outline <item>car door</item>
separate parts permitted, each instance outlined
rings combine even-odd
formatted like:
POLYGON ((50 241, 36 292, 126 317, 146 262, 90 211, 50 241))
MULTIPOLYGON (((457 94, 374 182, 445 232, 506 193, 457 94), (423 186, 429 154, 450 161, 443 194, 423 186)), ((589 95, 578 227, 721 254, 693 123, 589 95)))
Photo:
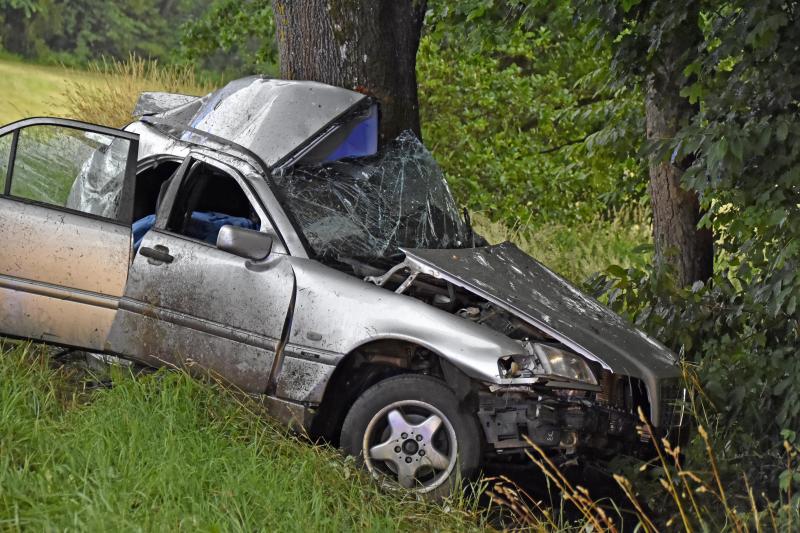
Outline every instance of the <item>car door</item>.
POLYGON ((152 228, 144 236, 132 264, 128 281, 109 343, 111 350, 156 365, 172 365, 211 374, 250 392, 266 392, 276 352, 281 348, 294 298, 294 275, 290 262, 262 207, 240 172, 217 160, 195 153, 190 155, 166 187, 152 228), (226 216, 225 209, 238 211, 230 223, 246 218, 242 210, 252 209, 253 230, 273 235, 275 244, 272 252, 262 261, 254 261, 215 247, 215 235, 194 234, 181 225, 199 213, 204 224, 212 215, 226 216), (205 189, 197 184, 205 180, 205 189))
POLYGON ((126 281, 131 251, 130 211, 138 143, 137 134, 71 120, 34 118, 0 127, 0 335, 101 351, 111 327, 126 281), (102 210, 94 203, 82 203, 76 192, 76 181, 107 185, 104 193, 112 197, 102 210))

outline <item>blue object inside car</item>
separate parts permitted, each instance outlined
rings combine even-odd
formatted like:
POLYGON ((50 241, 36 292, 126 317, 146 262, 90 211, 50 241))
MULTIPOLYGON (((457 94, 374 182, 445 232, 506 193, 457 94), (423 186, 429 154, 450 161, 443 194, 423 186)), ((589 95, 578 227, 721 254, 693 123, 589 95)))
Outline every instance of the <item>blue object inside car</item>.
MULTIPOLYGON (((247 229, 258 229, 255 223, 249 219, 215 212, 194 211, 185 231, 187 236, 201 240, 210 244, 216 245, 217 236, 221 228, 226 225, 231 225, 247 229)), ((133 222, 132 228, 135 252, 138 251, 145 234, 155 225, 156 216, 152 214, 133 222)))
POLYGON ((377 152, 379 127, 378 112, 377 106, 373 105, 370 109, 368 115, 353 128, 347 137, 325 160, 329 162, 348 157, 361 157, 373 155, 377 152))

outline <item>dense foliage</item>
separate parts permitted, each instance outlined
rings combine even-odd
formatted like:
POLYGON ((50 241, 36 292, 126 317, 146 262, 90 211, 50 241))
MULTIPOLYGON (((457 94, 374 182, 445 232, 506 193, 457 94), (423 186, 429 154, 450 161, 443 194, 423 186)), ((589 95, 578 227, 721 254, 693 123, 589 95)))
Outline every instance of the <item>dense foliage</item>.
POLYGON ((586 25, 575 26, 568 2, 531 1, 519 15, 497 3, 475 1, 449 6, 447 2, 433 3, 427 22, 429 28, 418 55, 418 74, 425 140, 445 168, 456 195, 472 209, 485 212, 510 224, 573 223, 637 204, 643 196, 646 179, 643 168, 634 156, 641 137, 640 97, 638 91, 620 90, 608 85, 608 49, 596 49, 588 38, 586 25))
MULTIPOLYGON (((661 150, 662 157, 693 160, 683 178, 684 186, 697 192, 707 213, 702 223, 712 227, 716 236, 716 267, 713 279, 685 288, 675 286, 667 272, 613 269, 606 274, 603 287, 612 305, 698 363, 703 385, 718 414, 706 420, 721 429, 717 435, 728 457, 740 460, 753 471, 765 469, 764 454, 775 455, 788 431, 800 428, 800 361, 797 357, 800 334, 798 319, 800 244, 800 114, 800 57, 796 51, 800 36, 800 7, 794 2, 764 1, 757 4, 741 1, 707 4, 688 1, 670 2, 586 2, 582 8, 599 22, 596 32, 614 42, 614 67, 620 80, 636 85, 643 65, 659 59, 659 43, 683 24, 697 24, 701 38, 684 61, 683 95, 696 105, 696 114, 661 150), (685 13, 696 13, 696 19, 686 18, 685 13)), ((762 479, 771 486, 775 474, 767 469, 762 479)))
POLYGON ((56 0, 0 0, 0 43, 6 51, 34 60, 78 65, 103 57, 125 59, 131 53, 154 58, 169 58, 177 44, 179 35, 175 30, 187 20, 203 12, 208 2, 189 0, 140 0, 121 2, 107 2, 103 0, 75 0, 67 2, 56 0))
POLYGON ((218 75, 233 77, 243 73, 253 73, 272 74, 276 73, 277 49, 275 39, 275 29, 271 4, 271 0, 252 0, 245 2, 238 0, 213 0, 203 15, 185 25, 181 34, 179 56, 180 60, 193 63, 218 75))

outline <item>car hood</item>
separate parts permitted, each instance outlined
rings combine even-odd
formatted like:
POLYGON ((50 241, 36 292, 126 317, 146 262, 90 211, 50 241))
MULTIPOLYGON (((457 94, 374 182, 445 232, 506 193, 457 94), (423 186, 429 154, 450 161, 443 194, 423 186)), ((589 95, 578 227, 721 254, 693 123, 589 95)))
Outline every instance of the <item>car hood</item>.
POLYGON ((596 361, 612 372, 639 378, 651 383, 659 379, 678 376, 677 356, 667 348, 526 254, 509 241, 500 245, 466 249, 435 250, 429 249, 404 249, 406 256, 405 265, 414 271, 444 279, 481 297, 532 324, 587 358, 596 361))

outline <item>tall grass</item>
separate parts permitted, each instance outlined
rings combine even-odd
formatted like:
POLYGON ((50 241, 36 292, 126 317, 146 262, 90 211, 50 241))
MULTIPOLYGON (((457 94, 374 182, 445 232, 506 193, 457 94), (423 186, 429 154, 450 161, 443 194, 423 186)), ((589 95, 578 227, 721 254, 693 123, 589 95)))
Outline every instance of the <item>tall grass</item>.
POLYGON ((82 384, 94 378, 70 367, 52 370, 43 351, 23 344, 0 355, 0 530, 180 530, 232 531, 473 530, 486 525, 464 500, 435 505, 398 492, 382 492, 367 476, 333 450, 311 445, 267 421, 256 403, 214 384, 202 383, 180 372, 162 371, 133 380, 128 370, 115 369, 112 387, 86 391, 82 384))
MULTIPOLYGON (((556 531, 583 530, 617 532, 626 530, 622 513, 617 505, 625 503, 636 516, 636 530, 651 533, 663 531, 761 533, 766 532, 800 531, 800 499, 795 485, 800 481, 800 448, 788 440, 784 442, 786 468, 780 493, 772 497, 765 494, 756 494, 744 472, 733 480, 723 477, 717 454, 708 431, 701 423, 696 426, 705 458, 691 468, 687 467, 683 450, 665 438, 655 438, 656 432, 640 408, 638 413, 640 423, 650 438, 656 457, 652 462, 640 464, 639 470, 655 473, 659 488, 637 487, 628 477, 618 474, 612 475, 628 502, 612 502, 595 499, 587 489, 569 480, 553 462, 548 454, 529 440, 532 450, 526 454, 561 494, 563 500, 573 506, 581 518, 573 523, 568 523, 506 478, 501 480, 489 490, 490 498, 501 507, 510 509, 524 527, 538 531, 556 531), (661 490, 660 506, 656 508, 647 504, 644 499, 652 500, 656 490, 661 490)), ((686 366, 683 374, 690 395, 686 407, 693 420, 699 421, 710 406, 703 405, 705 396, 691 368, 686 366)))
POLYGON ((206 94, 214 89, 213 84, 199 80, 191 66, 164 66, 153 60, 143 59, 132 54, 127 61, 100 61, 91 64, 88 69, 90 76, 103 81, 90 83, 79 79, 68 80, 63 95, 69 116, 88 122, 117 127, 121 127, 131 122, 134 106, 141 92, 156 91, 186 94, 199 96, 206 94))

